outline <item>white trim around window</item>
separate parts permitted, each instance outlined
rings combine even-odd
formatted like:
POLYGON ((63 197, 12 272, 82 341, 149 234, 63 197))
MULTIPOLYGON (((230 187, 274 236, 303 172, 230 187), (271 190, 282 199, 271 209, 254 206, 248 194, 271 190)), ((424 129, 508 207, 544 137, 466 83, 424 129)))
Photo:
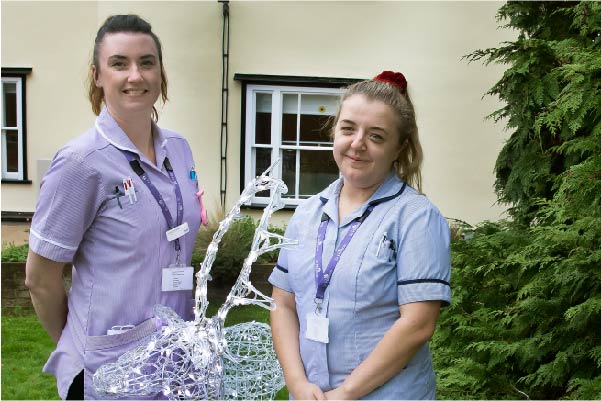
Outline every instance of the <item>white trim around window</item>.
MULTIPOLYGON (((246 101, 244 139, 244 183, 248 182, 276 160, 281 159, 274 172, 278 178, 282 178, 288 187, 288 193, 282 197, 285 205, 292 207, 299 205, 303 200, 319 192, 340 175, 332 157, 332 143, 325 127, 327 121, 335 115, 342 90, 337 88, 302 87, 250 84, 246 88, 246 101)), ((265 206, 269 200, 269 193, 258 193, 251 200, 252 206, 265 206)))
POLYGON ((23 81, 26 77, 1 77, 2 86, 1 93, 2 99, 1 122, 2 133, 1 142, 2 174, 2 179, 6 180, 21 181, 26 180, 25 173, 25 153, 24 122, 23 81))

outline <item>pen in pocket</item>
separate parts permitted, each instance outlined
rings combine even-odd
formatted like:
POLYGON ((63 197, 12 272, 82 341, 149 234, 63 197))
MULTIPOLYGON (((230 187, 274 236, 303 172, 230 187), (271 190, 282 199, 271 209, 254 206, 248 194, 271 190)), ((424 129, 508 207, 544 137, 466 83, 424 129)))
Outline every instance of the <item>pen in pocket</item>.
POLYGON ((376 256, 379 257, 383 246, 386 246, 387 240, 387 236, 385 232, 378 246, 377 253, 376 251, 376 256))
POLYGON ((113 193, 114 194, 117 201, 118 205, 120 209, 123 209, 122 205, 119 198, 121 197, 119 196, 125 196, 125 194, 119 190, 118 186, 115 186, 113 193))

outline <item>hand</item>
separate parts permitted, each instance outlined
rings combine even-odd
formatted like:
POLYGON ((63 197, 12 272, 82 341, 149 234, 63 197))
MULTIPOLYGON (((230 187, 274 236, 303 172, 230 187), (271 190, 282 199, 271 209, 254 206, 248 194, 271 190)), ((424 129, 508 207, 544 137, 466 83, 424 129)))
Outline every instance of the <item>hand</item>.
POLYGON ((343 387, 343 385, 342 385, 338 387, 325 393, 325 396, 327 400, 349 400, 354 399, 347 394, 343 387))
POLYGON ((307 381, 302 383, 297 383, 293 388, 289 387, 290 392, 295 400, 326 400, 325 396, 321 389, 316 385, 307 381))

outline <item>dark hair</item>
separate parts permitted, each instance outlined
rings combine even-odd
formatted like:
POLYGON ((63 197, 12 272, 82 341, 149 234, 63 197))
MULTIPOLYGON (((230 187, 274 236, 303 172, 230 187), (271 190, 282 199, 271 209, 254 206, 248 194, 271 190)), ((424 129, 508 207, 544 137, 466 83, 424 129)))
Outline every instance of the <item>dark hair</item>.
MULTIPOLYGON (((91 103, 93 112, 97 115, 100 113, 104 99, 104 93, 103 89, 96 86, 92 66, 99 72, 100 66, 98 60, 99 47, 107 34, 126 32, 129 33, 142 33, 151 36, 157 48, 159 59, 161 75, 161 98, 164 104, 168 100, 167 93, 167 79, 162 58, 162 47, 159 39, 153 31, 151 25, 146 21, 137 15, 130 14, 128 15, 115 15, 108 17, 98 31, 96 35, 88 79, 88 96, 91 103)), ((158 119, 158 114, 156 109, 153 105, 152 117, 156 122, 158 119)))
POLYGON ((390 83, 376 80, 366 80, 348 86, 341 99, 338 111, 334 119, 331 132, 333 137, 335 128, 340 116, 340 111, 345 101, 351 96, 357 94, 362 94, 373 100, 381 101, 390 107, 398 118, 398 125, 399 143, 402 148, 397 159, 394 164, 397 174, 402 180, 420 192, 422 183, 421 172, 421 166, 423 159, 423 152, 419 139, 414 108, 406 89, 402 89, 390 83))

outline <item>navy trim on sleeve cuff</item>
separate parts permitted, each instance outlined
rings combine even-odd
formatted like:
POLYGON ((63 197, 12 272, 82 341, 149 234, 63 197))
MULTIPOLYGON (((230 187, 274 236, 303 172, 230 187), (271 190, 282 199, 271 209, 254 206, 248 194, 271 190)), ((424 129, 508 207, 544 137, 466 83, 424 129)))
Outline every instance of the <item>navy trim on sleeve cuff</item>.
POLYGON ((280 270, 285 273, 288 273, 288 270, 282 266, 278 264, 276 264, 276 268, 280 270))
POLYGON ((397 281, 397 285, 403 285, 419 283, 438 283, 450 286, 450 284, 446 281, 439 279, 414 279, 416 280, 397 281))

